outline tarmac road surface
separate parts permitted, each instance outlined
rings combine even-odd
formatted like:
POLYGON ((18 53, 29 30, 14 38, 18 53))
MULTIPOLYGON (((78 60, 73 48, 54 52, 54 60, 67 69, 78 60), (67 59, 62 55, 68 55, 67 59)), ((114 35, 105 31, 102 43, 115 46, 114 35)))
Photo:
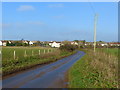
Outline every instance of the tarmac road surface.
POLYGON ((85 55, 85 53, 81 51, 76 51, 78 52, 72 55, 57 61, 46 65, 40 66, 42 65, 35 67, 37 68, 33 68, 22 72, 8 77, 4 79, 3 79, 2 83, 2 87, 5 88, 66 88, 69 83, 68 84, 67 72, 72 65, 83 56, 85 55))

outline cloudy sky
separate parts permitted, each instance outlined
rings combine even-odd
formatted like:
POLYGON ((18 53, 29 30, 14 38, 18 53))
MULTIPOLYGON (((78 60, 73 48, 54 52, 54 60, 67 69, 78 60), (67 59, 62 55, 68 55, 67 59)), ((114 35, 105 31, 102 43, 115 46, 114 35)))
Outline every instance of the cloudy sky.
POLYGON ((4 2, 2 5, 2 9, 3 9, 2 13, 3 19, 3 24, 2 22, 3 30, 2 34, 3 36, 3 40, 18 40, 22 39, 29 40, 52 41, 55 40, 57 41, 68 40, 80 40, 93 41, 94 21, 94 14, 97 13, 99 14, 98 18, 97 31, 97 41, 101 40, 104 41, 117 41, 118 39, 118 26, 117 22, 118 18, 118 8, 117 3, 112 3, 108 2, 104 3, 99 3, 101 2, 96 3, 84 2, 86 3, 80 2, 62 2, 58 3, 50 2, 4 2))

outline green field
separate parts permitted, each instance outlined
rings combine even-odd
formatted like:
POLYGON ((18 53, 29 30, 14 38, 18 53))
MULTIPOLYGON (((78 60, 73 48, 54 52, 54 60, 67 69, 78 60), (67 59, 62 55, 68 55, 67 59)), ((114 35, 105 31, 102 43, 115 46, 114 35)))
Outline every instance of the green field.
POLYGON ((117 48, 101 48, 103 49, 98 49, 99 52, 99 50, 108 54, 118 56, 118 53, 119 49, 117 48))
POLYGON ((82 51, 86 52, 86 55, 81 59, 75 63, 69 71, 69 83, 70 81, 69 87, 72 88, 118 88, 118 59, 117 55, 118 53, 118 49, 114 48, 110 49, 109 47, 108 51, 105 47, 105 49, 97 49, 96 53, 92 52, 94 51, 90 49, 84 50, 82 51))
POLYGON ((51 52, 55 52, 56 49, 52 48, 48 48, 38 47, 3 47, 2 50, 2 60, 10 60, 14 59, 14 50, 15 52, 15 59, 21 59, 27 57, 34 56, 32 55, 36 56, 34 55, 39 55, 39 51, 41 55, 42 53, 43 55, 45 49, 45 53, 51 52))
POLYGON ((48 63, 53 62, 59 59, 70 55, 76 52, 72 52, 62 51, 58 49, 54 48, 49 48, 33 47, 3 47, 2 50, 2 66, 3 76, 19 71, 29 68, 30 68, 36 65, 48 63), (14 56, 14 50, 15 52, 15 59, 14 56), (40 54, 39 52, 40 49, 40 54), (45 49, 45 54, 44 52, 45 49))

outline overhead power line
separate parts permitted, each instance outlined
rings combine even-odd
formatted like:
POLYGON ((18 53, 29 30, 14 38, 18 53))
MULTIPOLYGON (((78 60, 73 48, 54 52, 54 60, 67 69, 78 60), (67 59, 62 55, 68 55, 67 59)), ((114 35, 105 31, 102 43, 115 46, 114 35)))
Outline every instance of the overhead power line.
POLYGON ((88 0, 88 2, 93 13, 94 14, 96 14, 95 10, 91 2, 88 0))

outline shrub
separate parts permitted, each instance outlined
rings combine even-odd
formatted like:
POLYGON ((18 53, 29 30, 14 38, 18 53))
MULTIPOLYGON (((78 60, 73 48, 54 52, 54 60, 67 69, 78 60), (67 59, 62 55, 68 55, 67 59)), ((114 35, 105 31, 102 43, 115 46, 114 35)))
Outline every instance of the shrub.
POLYGON ((77 49, 79 47, 77 45, 65 44, 63 45, 58 49, 63 50, 70 51, 71 52, 77 49))

